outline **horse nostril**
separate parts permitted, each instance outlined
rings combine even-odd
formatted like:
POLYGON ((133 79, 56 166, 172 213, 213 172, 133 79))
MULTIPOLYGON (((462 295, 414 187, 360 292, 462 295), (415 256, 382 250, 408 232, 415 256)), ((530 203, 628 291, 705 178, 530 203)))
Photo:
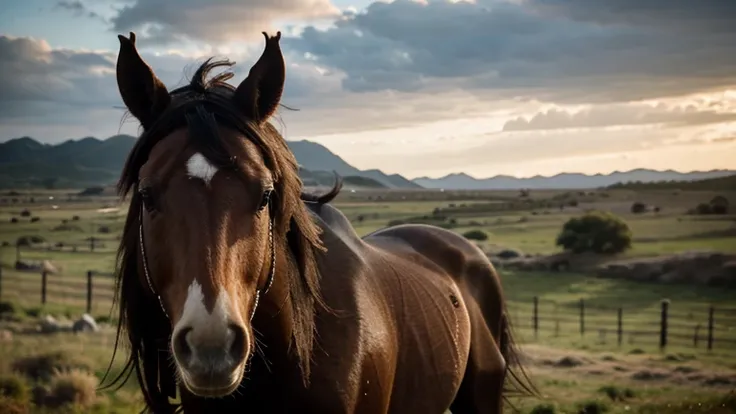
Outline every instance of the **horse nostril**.
POLYGON ((187 336, 192 330, 192 328, 182 328, 177 334, 173 344, 174 352, 180 359, 187 360, 191 357, 192 351, 190 346, 187 341, 187 336))
POLYGON ((229 328, 233 334, 233 340, 229 350, 232 358, 237 361, 242 359, 245 355, 246 351, 246 341, 245 332, 243 328, 235 324, 230 324, 229 328))

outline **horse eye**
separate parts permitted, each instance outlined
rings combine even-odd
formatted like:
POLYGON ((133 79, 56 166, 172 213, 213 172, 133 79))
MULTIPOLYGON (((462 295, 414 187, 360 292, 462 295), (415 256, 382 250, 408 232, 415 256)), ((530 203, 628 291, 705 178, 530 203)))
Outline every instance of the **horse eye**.
POLYGON ((270 201, 271 195, 273 191, 272 189, 269 189, 264 191, 262 199, 260 204, 258 210, 261 211, 267 207, 270 201))
POLYGON ((145 209, 150 213, 155 210, 155 201, 149 187, 143 187, 139 189, 139 193, 145 209))

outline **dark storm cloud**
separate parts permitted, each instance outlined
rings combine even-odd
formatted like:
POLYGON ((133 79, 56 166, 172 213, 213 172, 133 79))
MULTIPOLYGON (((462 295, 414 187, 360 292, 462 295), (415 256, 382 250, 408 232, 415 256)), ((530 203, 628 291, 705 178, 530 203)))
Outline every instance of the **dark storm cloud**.
MULTIPOLYGON (((28 38, 18 38, 0 35, 0 114, 0 118, 25 118, 31 114, 41 119, 45 116, 54 116, 61 112, 83 111, 87 108, 109 108, 122 105, 114 73, 117 53, 101 53, 51 48, 45 41, 28 38)), ((285 88, 285 103, 307 96, 314 98, 335 89, 328 77, 322 75, 312 66, 299 66, 291 64, 288 69, 289 76, 285 88)), ((153 56, 144 54, 144 58, 170 89, 183 85, 203 59, 193 59, 175 55, 165 55, 153 56)), ((236 77, 232 82, 238 82, 245 77, 256 57, 238 62, 234 70, 236 77)))
MULTIPOLYGON (((286 39, 285 44, 293 49, 314 55, 321 63, 338 68, 347 74, 343 87, 355 91, 391 89, 400 90, 417 90, 439 78, 449 86, 488 91, 498 94, 577 102, 632 100, 687 93, 736 83, 736 37, 727 33, 725 25, 716 26, 710 31, 704 22, 697 31, 682 28, 674 21, 686 11, 669 12, 667 24, 645 24, 625 16, 643 14, 643 5, 628 14, 621 12, 604 25, 597 19, 583 19, 572 12, 575 2, 567 8, 560 2, 538 0, 517 4, 502 1, 480 0, 474 3, 465 2, 431 1, 426 4, 407 0, 398 0, 392 3, 373 3, 362 13, 346 14, 331 28, 323 31, 308 27, 300 37, 286 39)), ((613 1, 586 2, 588 10, 598 8, 601 16, 613 1)), ((717 12, 729 13, 730 8, 724 6, 710 15, 715 22, 728 20, 717 12)), ((700 6, 692 6, 703 23, 707 18, 706 9, 700 6)), ((677 2, 676 8, 684 9, 689 3, 677 2)), ((686 23, 695 18, 691 16, 681 22, 686 23)))

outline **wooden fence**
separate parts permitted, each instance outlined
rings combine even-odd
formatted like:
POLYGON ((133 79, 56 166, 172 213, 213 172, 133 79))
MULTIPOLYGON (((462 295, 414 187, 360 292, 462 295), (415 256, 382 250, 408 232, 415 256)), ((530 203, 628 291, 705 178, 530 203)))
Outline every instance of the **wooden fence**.
MULTIPOLYGON (((604 306, 598 303, 581 299, 577 301, 558 302, 532 297, 522 301, 511 296, 509 306, 513 329, 520 331, 522 341, 546 341, 558 338, 595 340, 603 344, 638 346, 657 346, 662 349, 672 346, 736 351, 736 308, 718 307, 706 304, 679 304, 664 300, 654 306, 650 303, 635 305, 625 298, 621 299, 622 306, 604 306)), ((26 303, 58 304, 76 308, 83 308, 90 314, 94 309, 109 312, 114 294, 114 283, 110 273, 87 271, 85 277, 78 277, 30 273, 4 275, 0 268, 0 300, 5 300, 11 296, 21 299, 26 303)))
POLYGON ((625 297, 621 299, 622 306, 605 306, 592 301, 581 300, 562 303, 533 297, 531 301, 526 303, 512 300, 510 311, 513 327, 520 332, 525 340, 543 341, 556 338, 597 340, 601 344, 608 344, 636 346, 657 346, 662 349, 673 346, 736 351, 736 308, 721 307, 705 304, 678 304, 665 299, 656 304, 629 305, 625 297))
POLYGON ((6 300, 12 296, 26 303, 37 303, 42 306, 47 304, 64 305, 76 308, 84 308, 87 313, 91 313, 98 306, 104 306, 107 313, 110 309, 114 295, 114 283, 110 273, 88 270, 84 277, 74 276, 64 276, 56 274, 51 274, 45 271, 40 273, 30 272, 24 272, 12 275, 4 274, 0 267, 0 300, 6 300))

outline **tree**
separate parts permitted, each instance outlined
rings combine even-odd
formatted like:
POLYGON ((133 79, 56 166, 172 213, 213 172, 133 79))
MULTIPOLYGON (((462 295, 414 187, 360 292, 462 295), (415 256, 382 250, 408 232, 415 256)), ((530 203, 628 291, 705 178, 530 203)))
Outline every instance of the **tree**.
POLYGON ((463 236, 468 239, 471 240, 483 241, 488 240, 488 234, 482 230, 478 229, 473 229, 475 230, 470 230, 464 233, 463 236))
POLYGON ((606 254, 613 254, 623 252, 631 247, 632 235, 630 228, 622 219, 608 212, 594 210, 568 220, 563 226, 556 240, 556 245, 562 246, 564 250, 571 251, 575 253, 592 252, 606 254))
POLYGON ((712 214, 728 214, 729 208, 729 204, 728 200, 724 197, 719 195, 713 198, 710 202, 710 210, 712 214))

